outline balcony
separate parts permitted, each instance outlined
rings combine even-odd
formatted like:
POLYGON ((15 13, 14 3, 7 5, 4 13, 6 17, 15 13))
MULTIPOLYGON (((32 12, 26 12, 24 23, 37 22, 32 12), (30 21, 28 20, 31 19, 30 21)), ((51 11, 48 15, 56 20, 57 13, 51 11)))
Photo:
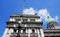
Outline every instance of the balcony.
POLYGON ((38 36, 38 34, 36 33, 31 33, 30 36, 38 36))
MULTIPOLYGON (((30 33, 30 35, 31 37, 34 36, 38 36, 38 34, 36 33, 30 33)), ((20 36, 28 36, 28 33, 20 33, 20 36)), ((17 36, 17 33, 12 33, 11 36, 17 36)))
POLYGON ((44 35, 47 36, 60 36, 60 29, 45 29, 44 31, 44 35))
POLYGON ((60 36, 60 33, 46 33, 43 35, 48 36, 60 36))
POLYGON ((58 32, 59 34, 60 30, 60 29, 44 29, 44 33, 51 32, 58 32))

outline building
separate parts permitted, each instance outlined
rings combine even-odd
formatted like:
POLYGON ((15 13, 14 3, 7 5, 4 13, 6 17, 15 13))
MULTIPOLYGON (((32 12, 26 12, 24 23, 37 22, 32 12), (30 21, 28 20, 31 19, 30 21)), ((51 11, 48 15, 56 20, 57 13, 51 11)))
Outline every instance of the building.
POLYGON ((7 26, 6 27, 4 34, 4 36, 2 37, 60 37, 60 27, 56 21, 50 17, 48 17, 47 24, 47 29, 42 29, 43 22, 39 21, 40 17, 41 16, 36 15, 38 14, 33 15, 21 14, 23 15, 18 14, 14 14, 10 16, 10 20, 8 21, 6 21, 7 26))
POLYGON ((10 20, 6 22, 7 25, 5 30, 4 37, 44 37, 43 33, 44 35, 42 27, 43 22, 39 21, 40 17, 41 16, 36 15, 38 14, 33 15, 21 14, 23 15, 16 14, 14 14, 10 16, 10 20))
POLYGON ((53 18, 49 17, 48 16, 47 25, 47 29, 44 29, 44 33, 45 37, 60 37, 60 26, 58 24, 53 18))

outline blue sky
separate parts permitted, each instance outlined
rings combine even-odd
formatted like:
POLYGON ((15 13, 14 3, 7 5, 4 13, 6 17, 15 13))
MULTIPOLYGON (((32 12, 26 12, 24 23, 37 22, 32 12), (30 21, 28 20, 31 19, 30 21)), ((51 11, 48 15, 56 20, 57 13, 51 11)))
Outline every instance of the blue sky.
MULTIPOLYGON (((22 8, 23 0, 0 0, 0 37, 2 37, 4 30, 6 26, 6 20, 9 20, 11 14, 12 15, 14 13, 16 13, 21 14, 22 12, 21 13, 22 8)), ((59 19, 57 20, 60 22, 60 0, 26 0, 24 4, 24 8, 28 8, 32 7, 32 8, 36 9, 40 10, 38 9, 46 8, 49 12, 52 17, 55 17, 57 15, 59 19)), ((46 24, 45 23, 43 27, 45 27, 46 24)), ((59 24, 60 24, 60 23, 59 23, 59 24)))

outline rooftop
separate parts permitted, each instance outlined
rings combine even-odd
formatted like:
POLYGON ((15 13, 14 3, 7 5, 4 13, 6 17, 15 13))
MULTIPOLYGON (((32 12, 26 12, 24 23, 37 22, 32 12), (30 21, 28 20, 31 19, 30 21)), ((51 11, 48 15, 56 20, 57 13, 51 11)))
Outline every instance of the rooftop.
POLYGON ((29 17, 34 18, 39 18, 41 17, 37 15, 33 15, 23 14, 21 15, 16 13, 10 16, 11 17, 24 17, 31 18, 29 17))

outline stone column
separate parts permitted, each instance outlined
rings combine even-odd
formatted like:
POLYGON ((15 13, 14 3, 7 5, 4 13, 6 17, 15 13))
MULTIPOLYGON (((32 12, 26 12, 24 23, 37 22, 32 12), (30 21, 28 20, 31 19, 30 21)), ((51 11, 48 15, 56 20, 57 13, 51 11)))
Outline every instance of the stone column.
POLYGON ((30 29, 28 29, 28 37, 30 37, 30 29))
POLYGON ((43 29, 40 29, 41 37, 44 37, 44 34, 43 29))
POLYGON ((26 29, 26 33, 28 33, 27 28, 26 29))
POLYGON ((14 32, 12 28, 10 28, 8 34, 9 32, 9 36, 10 36, 12 35, 10 34, 14 32))
POLYGON ((6 34, 10 31, 8 30, 10 29, 6 28, 2 37, 10 37, 9 34, 6 34))
POLYGON ((38 37, 40 37, 40 34, 39 29, 37 29, 38 37))

